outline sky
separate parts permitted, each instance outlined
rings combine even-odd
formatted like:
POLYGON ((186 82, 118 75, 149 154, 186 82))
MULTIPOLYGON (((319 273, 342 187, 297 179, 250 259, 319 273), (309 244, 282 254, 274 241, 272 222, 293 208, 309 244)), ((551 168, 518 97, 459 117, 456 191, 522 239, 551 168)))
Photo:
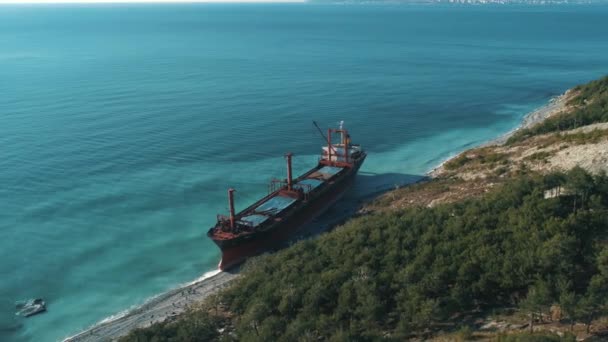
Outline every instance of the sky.
POLYGON ((70 3, 196 3, 209 3, 213 2, 220 3, 225 3, 229 2, 238 3, 282 3, 305 2, 305 0, 0 0, 0 4, 47 4, 70 3))

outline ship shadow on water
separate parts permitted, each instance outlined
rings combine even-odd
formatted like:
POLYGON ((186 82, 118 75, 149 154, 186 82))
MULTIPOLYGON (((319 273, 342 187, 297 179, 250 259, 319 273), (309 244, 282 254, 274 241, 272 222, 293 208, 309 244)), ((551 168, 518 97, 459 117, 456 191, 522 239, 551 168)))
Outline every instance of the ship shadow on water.
POLYGON ((428 180, 430 177, 423 175, 414 175, 394 173, 382 173, 382 174, 366 172, 359 172, 353 188, 345 197, 353 196, 359 199, 367 199, 370 197, 374 197, 380 194, 391 190, 423 181, 428 180))

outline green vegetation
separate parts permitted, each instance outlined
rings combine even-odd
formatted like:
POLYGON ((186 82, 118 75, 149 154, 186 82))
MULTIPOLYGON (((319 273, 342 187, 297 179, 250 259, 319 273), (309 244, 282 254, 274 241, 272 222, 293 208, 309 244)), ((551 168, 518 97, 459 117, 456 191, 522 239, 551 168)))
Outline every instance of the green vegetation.
POLYGON ((466 164, 472 160, 472 159, 468 157, 464 152, 456 157, 451 159, 444 164, 444 167, 449 170, 454 170, 458 169, 466 164))
POLYGON ((519 334, 515 334, 499 336, 497 340, 499 342, 575 342, 576 340, 575 336, 571 335, 568 335, 561 337, 555 334, 547 333, 521 333, 519 334))
POLYGON ((495 152, 492 147, 486 147, 484 148, 474 149, 474 155, 467 153, 463 153, 457 157, 450 160, 444 165, 447 170, 456 170, 463 166, 472 162, 476 162, 482 164, 487 164, 492 167, 496 165, 503 165, 508 164, 508 154, 495 152))
MULTIPOLYGON (((401 211, 377 213, 358 218, 316 239, 302 241, 278 253, 256 258, 246 265, 245 274, 220 296, 223 314, 209 308, 185 314, 182 319, 131 333, 124 341, 212 340, 217 338, 217 330, 226 326, 226 312, 230 314, 235 335, 221 337, 249 341, 293 341, 327 339, 333 341, 403 340, 412 337, 427 337, 442 329, 469 336, 466 328, 461 327, 463 315, 474 311, 516 305, 535 322, 547 316, 549 306, 558 303, 563 307, 564 319, 589 324, 606 310, 608 302, 608 248, 604 242, 608 234, 608 175, 591 176, 579 168, 565 174, 559 173, 546 176, 520 176, 481 198, 429 208, 409 208, 401 211), (544 191, 559 186, 569 189, 568 195, 544 200, 544 191)), ((521 337, 503 336, 503 341, 554 341, 551 335, 521 337)))
POLYGON ((179 320, 175 322, 166 321, 162 323, 155 324, 145 329, 137 329, 133 331, 126 337, 122 340, 142 342, 159 341, 173 341, 177 342, 188 341, 209 341, 216 340, 221 336, 217 328, 225 323, 225 318, 216 314, 212 314, 204 310, 191 310, 181 315, 179 320))
POLYGON ((595 80, 583 85, 576 86, 573 90, 579 92, 579 95, 571 101, 571 104, 576 105, 585 105, 599 98, 603 98, 605 99, 608 94, 608 75, 600 79, 595 80))
POLYGON ((564 133, 556 135, 552 135, 545 138, 537 142, 543 146, 549 146, 556 143, 569 143, 577 145, 585 144, 598 143, 599 141, 608 137, 608 130, 595 129, 589 132, 564 133))
POLYGON ((550 153, 546 151, 540 151, 542 152, 537 152, 526 157, 524 160, 535 161, 541 161, 546 162, 547 158, 551 156, 551 153, 550 153))
MULTIPOLYGON (((507 167, 509 156, 485 147, 453 159, 444 166, 450 171, 471 163, 485 164, 495 168, 496 177, 508 173, 513 177, 482 196, 432 207, 408 206, 399 210, 383 210, 351 220, 344 225, 315 239, 305 240, 277 253, 252 259, 244 267, 243 276, 234 281, 231 287, 175 320, 132 331, 123 341, 310 341, 314 340, 347 341, 405 340, 413 337, 421 340, 446 331, 458 341, 474 338, 472 317, 481 313, 515 308, 529 319, 530 333, 498 335, 497 341, 574 341, 574 336, 561 337, 547 333, 532 333, 534 326, 550 318, 551 307, 558 304, 562 321, 569 324, 582 323, 589 329, 596 319, 608 313, 608 175, 602 174, 593 176, 578 167, 568 172, 541 176, 532 174, 523 163, 512 173, 507 167), (568 189, 560 196, 544 199, 545 191, 557 188, 568 189)), ((598 122, 608 121, 608 76, 575 89, 578 95, 570 101, 574 109, 514 135, 507 143, 513 144, 539 134, 562 131, 598 122)), ((422 194, 440 194, 453 187, 474 188, 473 182, 440 179, 399 190, 376 201, 375 206, 389 205, 400 198, 413 199, 422 194)), ((607 136, 606 130, 546 137, 537 141, 537 148, 556 141, 576 144, 599 141, 607 136)), ((539 151, 529 156, 527 160, 547 160, 548 152, 539 151)))
POLYGON ((553 117, 546 120, 539 124, 527 129, 523 129, 517 132, 507 140, 507 144, 513 144, 524 140, 530 137, 542 134, 568 130, 595 123, 604 122, 608 122, 608 76, 601 79, 579 86, 573 89, 578 93, 568 104, 574 106, 573 110, 553 117))
POLYGON ((367 209, 371 209, 375 211, 385 211, 390 209, 395 200, 409 200, 412 206, 425 206, 424 202, 424 198, 431 198, 450 191, 453 188, 463 184, 462 180, 445 178, 443 179, 435 179, 431 181, 424 181, 397 189, 387 193, 373 200, 373 202, 366 206, 367 209))
POLYGON ((495 177, 499 177, 503 175, 504 175, 509 172, 509 168, 506 166, 501 166, 494 170, 494 175, 495 177))

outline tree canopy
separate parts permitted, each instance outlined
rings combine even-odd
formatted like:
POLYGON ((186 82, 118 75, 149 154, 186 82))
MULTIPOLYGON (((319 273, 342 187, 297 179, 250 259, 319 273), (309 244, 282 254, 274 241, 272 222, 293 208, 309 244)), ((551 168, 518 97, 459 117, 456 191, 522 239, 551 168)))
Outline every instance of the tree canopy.
MULTIPOLYGON (((420 207, 359 217, 318 238, 301 241, 280 252, 255 258, 245 266, 244 275, 220 295, 224 308, 231 313, 237 339, 249 341, 290 341, 324 339, 340 341, 390 339, 398 340, 431 334, 438 323, 448 321, 467 311, 496 307, 517 305, 532 313, 541 313, 554 303, 562 303, 568 307, 564 312, 572 321, 589 322, 605 311, 608 289, 608 249, 603 242, 608 231, 608 177, 604 174, 593 176, 578 168, 566 173, 557 173, 545 176, 520 176, 481 198, 429 208, 420 207), (545 191, 559 186, 567 190, 560 196, 545 199, 545 191)), ((200 319, 202 323, 193 324, 194 313, 185 314, 184 319, 132 333, 124 340, 141 341, 140 336, 170 340, 189 335, 195 341, 202 328, 209 339, 218 338, 213 333, 226 324, 207 311, 200 319)))

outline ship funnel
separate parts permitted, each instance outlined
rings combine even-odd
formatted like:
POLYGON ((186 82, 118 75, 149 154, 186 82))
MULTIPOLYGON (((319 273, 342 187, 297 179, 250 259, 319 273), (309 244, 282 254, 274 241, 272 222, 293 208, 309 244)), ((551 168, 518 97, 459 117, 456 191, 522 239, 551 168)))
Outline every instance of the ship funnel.
POLYGON ((235 216, 234 197, 234 192, 237 191, 231 188, 228 191, 229 198, 230 222, 230 227, 233 228, 234 228, 235 224, 235 216))
POLYGON ((287 153, 285 156, 285 157, 287 161, 287 184, 288 190, 292 190, 292 165, 291 163, 292 153, 287 153))

